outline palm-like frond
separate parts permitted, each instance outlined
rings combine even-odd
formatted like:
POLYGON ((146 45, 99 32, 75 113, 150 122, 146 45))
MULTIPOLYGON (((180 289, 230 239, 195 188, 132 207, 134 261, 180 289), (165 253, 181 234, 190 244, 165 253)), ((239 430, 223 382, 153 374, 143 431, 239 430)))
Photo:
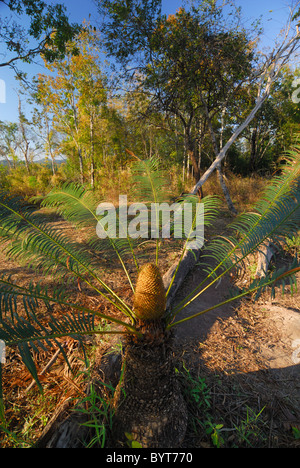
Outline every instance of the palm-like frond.
MULTIPOLYGON (((187 250, 191 251, 195 255, 203 246, 205 242, 205 233, 204 228, 206 229, 212 226, 213 222, 219 214, 219 212, 221 201, 217 196, 206 196, 200 202, 198 196, 188 194, 181 197, 176 201, 183 209, 187 203, 193 204, 193 213, 191 221, 191 225, 188 233, 184 232, 181 232, 182 239, 185 239, 179 260, 168 287, 166 294, 168 295, 175 280, 180 267, 181 262, 184 257, 187 250), (195 227, 197 223, 201 223, 200 229, 195 227)), ((180 229, 183 230, 183 224, 180 229)))
POLYGON ((27 315, 32 314, 34 315, 39 308, 39 300, 42 300, 48 309, 50 309, 50 303, 53 302, 61 303, 61 301, 66 301, 66 292, 64 287, 55 288, 51 296, 48 292, 47 288, 43 287, 39 284, 35 285, 32 283, 26 288, 16 284, 10 276, 2 275, 0 279, 0 320, 3 320, 3 317, 9 314, 11 315, 11 319, 18 316, 18 311, 20 307, 18 303, 18 299, 21 299, 21 305, 27 315))
POLYGON ((157 203, 166 201, 168 199, 169 191, 169 179, 166 174, 162 169, 160 159, 157 157, 153 157, 146 160, 141 160, 135 161, 131 167, 133 184, 132 191, 136 201, 143 201, 147 203, 157 203))
MULTIPOLYGON (((0 281, 0 340, 4 341, 7 346, 17 346, 23 361, 29 371, 41 390, 36 367, 31 354, 30 348, 37 352, 39 348, 45 349, 44 342, 51 347, 53 342, 59 347, 67 362, 67 358, 59 341, 63 337, 70 336, 80 340, 82 336, 95 334, 120 333, 137 333, 136 329, 130 324, 112 316, 79 305, 68 300, 65 288, 61 287, 50 293, 46 287, 40 284, 35 285, 31 283, 27 288, 14 283, 10 277, 1 276, 0 281), (94 324, 97 317, 106 323, 112 323, 123 328, 112 331, 100 328, 94 324), (43 325, 39 317, 41 310, 41 303, 47 307, 47 324, 43 325), (52 314, 52 305, 56 305, 65 310, 58 316, 52 314), (26 312, 26 318, 18 313, 20 305, 26 312), (20 298, 22 303, 17 303, 20 298), (10 313, 10 318, 6 317, 10 313)), ((2 370, 0 368, 0 417, 3 416, 3 409, 1 375, 2 370)))
MULTIPOLYGON (((160 227, 160 223, 159 202, 165 202, 169 197, 169 180, 165 173, 161 168, 161 164, 159 158, 153 157, 147 160, 138 160, 132 165, 133 181, 133 185, 132 190, 136 200, 149 204, 153 203, 154 209, 154 221, 151 217, 152 228, 154 227, 156 233, 159 233, 160 227)), ((159 248, 160 244, 159 235, 156 238, 156 250, 155 263, 158 263, 159 248)))
MULTIPOLYGON (((95 320, 96 313, 85 311, 74 311, 63 315, 59 317, 55 317, 50 314, 47 323, 45 327, 36 316, 18 317, 18 320, 11 320, 7 319, 1 322, 0 337, 8 346, 18 346, 23 345, 29 342, 35 351, 39 347, 45 349, 43 342, 44 340, 50 347, 52 342, 64 337, 69 336, 73 337, 77 339, 85 335, 124 333, 126 332, 120 329, 110 330, 96 325, 95 320)), ((126 333, 130 332, 135 333, 133 328, 128 325, 126 333)), ((122 321, 114 320, 120 325, 124 325, 122 321)))
MULTIPOLYGON (((300 262, 295 258, 291 265, 279 269, 271 274, 267 274, 265 277, 254 279, 251 284, 243 289, 238 293, 232 294, 230 298, 220 302, 216 302, 216 304, 206 309, 204 309, 190 316, 180 320, 174 321, 167 326, 168 329, 177 326, 186 321, 190 320, 231 302, 252 294, 255 294, 254 300, 257 300, 264 291, 269 287, 271 288, 271 293, 274 298, 275 294, 275 287, 282 286, 283 290, 288 280, 292 290, 297 284, 296 277, 296 273, 300 271, 300 262)), ((173 319, 177 315, 173 314, 173 319)), ((192 302, 193 298, 188 303, 192 302)))
MULTIPOLYGON (((103 334, 112 333, 124 333, 124 330, 108 330, 104 327, 96 326, 95 319, 96 315, 93 311, 81 310, 77 310, 69 313, 65 313, 59 317, 49 314, 49 319, 46 326, 34 315, 29 314, 27 318, 18 316, 18 320, 5 319, 1 322, 0 337, 8 346, 16 346, 24 345, 29 342, 35 351, 39 347, 44 349, 43 340, 50 346, 53 341, 68 336, 78 338, 85 335, 103 334)), ((130 329, 133 334, 136 331, 129 325, 127 325, 127 333, 130 329)), ((125 324, 115 318, 116 323, 123 326, 125 324)))
POLYGON ((57 281, 65 281, 65 275, 71 275, 88 285, 126 314, 131 316, 131 310, 117 294, 97 275, 94 263, 94 257, 86 250, 80 247, 65 236, 49 226, 42 220, 33 207, 29 208, 20 204, 20 200, 14 197, 10 197, 4 192, 0 192, 0 235, 6 240, 11 240, 10 249, 8 246, 8 254, 21 257, 29 262, 35 262, 40 266, 45 267, 47 272, 53 267, 56 271, 58 267, 62 269, 64 276, 56 276, 57 281))
POLYGON ((85 252, 59 232, 48 225, 43 221, 33 208, 28 209, 19 204, 18 199, 8 197, 3 191, 0 195, 0 214, 1 236, 12 241, 7 250, 9 255, 16 257, 20 257, 39 263, 40 257, 44 261, 45 259, 48 269, 52 263, 54 268, 58 265, 63 266, 75 275, 81 276, 87 273, 92 274, 92 257, 85 252))
POLYGON ((52 189, 45 197, 39 198, 42 206, 47 206, 54 207, 58 213, 66 219, 75 224, 81 226, 93 226, 97 222, 96 211, 98 203, 92 191, 85 189, 82 185, 71 183, 66 183, 61 187, 52 189))
MULTIPOLYGON (((96 314, 93 312, 78 310, 69 313, 65 313, 59 317, 55 317, 49 314, 47 326, 43 325, 36 315, 28 314, 27 318, 19 316, 17 319, 11 319, 1 320, 0 339, 4 341, 7 346, 17 346, 23 361, 29 371, 41 389, 39 382, 37 370, 31 354, 30 348, 37 353, 40 348, 45 349, 44 341, 50 348, 53 342, 63 351, 58 339, 69 336, 81 341, 82 336, 89 335, 115 333, 125 333, 121 330, 111 331, 96 325, 95 320, 96 314)), ((123 322, 114 319, 115 322, 124 326, 123 322)), ((133 328, 129 326, 127 333, 130 331, 135 332, 133 328)))
MULTIPOLYGON (((174 316, 199 296, 224 275, 234 268, 238 269, 245 258, 259 249, 262 244, 268 239, 278 242, 284 240, 288 236, 293 236, 299 230, 300 222, 300 155, 299 151, 292 151, 289 159, 285 158, 285 163, 281 168, 281 174, 275 177, 272 182, 265 190, 260 199, 255 205, 252 212, 240 214, 230 226, 233 232, 231 236, 220 236, 208 243, 203 250, 200 264, 207 273, 205 280, 200 284, 173 310, 174 316)), ((268 278, 264 277, 260 285, 262 289, 264 282, 268 285, 268 278)))
POLYGON ((131 325, 112 316, 79 305, 71 301, 67 294, 66 290, 63 286, 57 287, 50 293, 47 287, 38 283, 37 285, 30 283, 28 287, 20 286, 14 283, 10 277, 6 277, 3 275, 0 279, 0 306, 1 308, 0 321, 3 320, 5 315, 10 314, 13 321, 18 320, 19 316, 18 311, 19 307, 23 306, 26 312, 27 316, 33 317, 37 317, 36 312, 39 312, 40 303, 42 302, 46 307, 49 312, 48 316, 51 316, 51 306, 54 304, 67 308, 68 310, 73 309, 86 313, 92 314, 98 317, 124 326, 129 330, 135 330, 131 325), (18 304, 17 299, 21 299, 22 304, 18 304))

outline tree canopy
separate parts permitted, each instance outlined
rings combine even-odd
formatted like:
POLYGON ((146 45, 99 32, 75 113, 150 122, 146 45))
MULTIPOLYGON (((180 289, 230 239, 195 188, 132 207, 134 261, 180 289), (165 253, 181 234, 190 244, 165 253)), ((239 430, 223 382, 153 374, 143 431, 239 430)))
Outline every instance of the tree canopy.
POLYGON ((0 0, 0 5, 2 4, 8 7, 10 15, 0 19, 0 41, 4 46, 6 51, 1 60, 0 67, 9 66, 16 70, 16 63, 19 61, 30 62, 36 57, 41 55, 50 62, 63 58, 66 52, 66 44, 76 36, 80 29, 79 25, 70 23, 67 15, 65 6, 62 4, 50 4, 42 0, 0 0), (24 15, 29 21, 29 25, 28 29, 24 28, 21 23, 12 18, 24 15))

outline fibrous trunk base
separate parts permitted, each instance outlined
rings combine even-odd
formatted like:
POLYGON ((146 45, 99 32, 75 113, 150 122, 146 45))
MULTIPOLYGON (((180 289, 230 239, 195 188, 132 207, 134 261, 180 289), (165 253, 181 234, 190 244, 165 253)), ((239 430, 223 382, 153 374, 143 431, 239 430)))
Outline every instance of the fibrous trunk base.
POLYGON ((130 438, 140 443, 143 448, 173 448, 180 447, 185 435, 187 423, 187 412, 185 403, 182 396, 175 372, 172 349, 172 338, 163 329, 159 330, 156 328, 154 335, 149 334, 143 339, 129 338, 126 344, 124 367, 124 372, 115 393, 114 402, 115 409, 114 432, 116 443, 120 445, 126 441, 125 433, 130 434, 130 438))

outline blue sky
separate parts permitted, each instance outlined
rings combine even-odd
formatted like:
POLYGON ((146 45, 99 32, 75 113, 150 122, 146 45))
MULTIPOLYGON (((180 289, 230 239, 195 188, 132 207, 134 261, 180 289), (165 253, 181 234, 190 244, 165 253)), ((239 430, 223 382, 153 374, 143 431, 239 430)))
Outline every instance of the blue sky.
MULTIPOLYGON (((272 47, 277 36, 285 24, 288 13, 287 2, 284 0, 237 0, 235 4, 242 7, 245 26, 250 28, 253 21, 262 15, 264 31, 262 38, 264 46, 272 47)), ((1 67, 0 72, 0 120, 4 120, 13 121, 17 120, 17 111, 18 101, 17 96, 18 84, 14 78, 14 72, 7 67, 1 67), (5 93, 5 103, 3 98, 5 93)), ((57 0, 58 3, 62 3, 66 6, 70 20, 81 23, 84 19, 88 19, 90 14, 92 24, 97 18, 97 10, 93 0, 57 0)), ((163 0, 163 12, 172 14, 183 4, 183 0, 163 0)), ((19 67, 31 76, 44 71, 42 65, 28 65, 19 63, 19 67)), ((0 16, 4 16, 4 7, 0 5, 0 16)), ((57 1, 52 0, 51 4, 57 1)))

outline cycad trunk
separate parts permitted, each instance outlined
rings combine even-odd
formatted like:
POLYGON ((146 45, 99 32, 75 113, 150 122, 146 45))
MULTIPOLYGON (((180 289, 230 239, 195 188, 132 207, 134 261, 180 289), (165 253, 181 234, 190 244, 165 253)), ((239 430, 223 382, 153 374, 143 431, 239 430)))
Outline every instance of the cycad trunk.
POLYGON ((172 335, 166 332, 161 321, 145 324, 143 338, 128 337, 125 350, 124 371, 115 393, 114 403, 115 409, 114 435, 116 446, 122 446, 126 440, 125 433, 129 433, 133 440, 137 441, 145 448, 173 448, 180 447, 185 435, 187 420, 187 411, 175 372, 172 347, 172 335))

